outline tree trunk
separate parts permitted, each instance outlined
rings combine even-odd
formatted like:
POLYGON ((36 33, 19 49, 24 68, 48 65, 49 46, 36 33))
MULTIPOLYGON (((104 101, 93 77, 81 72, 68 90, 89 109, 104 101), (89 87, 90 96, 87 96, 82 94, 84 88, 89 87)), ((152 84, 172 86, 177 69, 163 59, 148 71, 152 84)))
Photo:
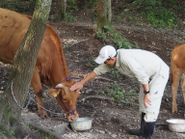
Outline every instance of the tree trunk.
POLYGON ((66 0, 61 0, 61 8, 59 14, 62 20, 63 19, 65 18, 66 8, 66 0))
POLYGON ((111 0, 97 0, 97 27, 98 29, 102 29, 105 25, 111 26, 112 11, 111 10, 111 0))
POLYGON ((20 138, 22 139, 27 133, 23 131, 22 131, 25 127, 25 131, 28 131, 27 127, 23 122, 21 118, 21 110, 18 106, 19 103, 21 107, 23 107, 27 97, 33 73, 37 58, 41 43, 45 30, 50 10, 52 0, 37 0, 36 2, 35 9, 31 23, 27 32, 15 55, 13 64, 9 79, 8 86, 6 90, 0 97, 0 132, 2 133, 9 138, 11 135, 10 131, 11 132, 15 133, 15 137, 20 138), (15 97, 18 102, 18 104, 16 103, 12 97, 11 92, 11 91, 13 91, 15 97), (11 82, 13 82, 13 90, 12 90, 11 89, 11 82))
POLYGON ((54 21, 59 20, 63 20, 65 18, 66 10, 66 0, 61 0, 61 8, 57 14, 55 15, 53 19, 54 21))

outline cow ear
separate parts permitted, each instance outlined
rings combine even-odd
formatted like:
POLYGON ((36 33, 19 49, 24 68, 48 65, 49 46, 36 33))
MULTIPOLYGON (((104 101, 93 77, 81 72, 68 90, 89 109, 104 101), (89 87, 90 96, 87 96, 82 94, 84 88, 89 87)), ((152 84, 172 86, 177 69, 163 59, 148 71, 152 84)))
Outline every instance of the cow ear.
POLYGON ((55 86, 57 87, 54 88, 63 88, 65 86, 61 83, 55 86))
POLYGON ((57 92, 57 89, 50 88, 52 89, 48 90, 48 92, 47 93, 52 96, 55 97, 57 97, 60 91, 58 90, 57 92))

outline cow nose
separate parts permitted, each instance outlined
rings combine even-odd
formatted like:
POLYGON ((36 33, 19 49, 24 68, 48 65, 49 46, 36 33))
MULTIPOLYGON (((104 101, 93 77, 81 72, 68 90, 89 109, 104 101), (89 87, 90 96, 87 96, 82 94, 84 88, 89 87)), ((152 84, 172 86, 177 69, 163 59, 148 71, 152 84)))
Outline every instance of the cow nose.
POLYGON ((69 118, 70 121, 74 121, 78 120, 78 115, 74 114, 76 115, 70 115, 69 118))
POLYGON ((72 116, 71 119, 73 121, 79 120, 77 119, 79 118, 75 115, 76 116, 72 116))

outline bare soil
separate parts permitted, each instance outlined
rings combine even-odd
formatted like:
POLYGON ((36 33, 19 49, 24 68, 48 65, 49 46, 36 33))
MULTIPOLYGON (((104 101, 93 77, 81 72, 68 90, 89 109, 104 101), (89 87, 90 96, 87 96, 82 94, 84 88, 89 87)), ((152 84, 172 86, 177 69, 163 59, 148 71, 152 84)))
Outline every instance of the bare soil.
MULTIPOLYGON (((58 134, 66 138, 75 139, 114 139, 112 138, 121 139, 121 138, 128 139, 139 139, 140 137, 129 135, 127 131, 131 128, 139 128, 140 122, 140 115, 138 103, 138 92, 139 90, 138 83, 118 73, 118 78, 113 75, 115 74, 107 73, 107 74, 86 83, 81 91, 81 94, 77 104, 77 109, 80 117, 90 117, 94 118, 91 131, 77 132, 70 130, 70 126, 62 132, 58 134), (111 88, 115 86, 115 80, 122 88, 126 98, 112 100, 109 95, 111 88), (128 92, 132 92, 130 97, 128 92)), ((73 23, 57 21, 58 22, 49 21, 49 23, 57 32, 61 39, 61 43, 63 44, 65 58, 67 62, 71 77, 78 81, 82 79, 98 65, 92 59, 96 58, 101 47, 105 45, 96 35, 96 27, 92 20, 92 16, 88 15, 88 17, 83 14, 79 14, 79 16, 76 15, 78 22, 73 23)), ((156 55, 160 56, 170 67, 170 54, 174 47, 185 42, 182 35, 185 30, 184 28, 178 29, 166 29, 156 28, 149 25, 139 26, 133 21, 124 22, 124 23, 113 20, 113 28, 121 32, 124 37, 128 39, 130 43, 137 42, 140 48, 150 51, 156 51, 156 55)), ((174 118, 184 118, 184 110, 185 106, 181 89, 179 86, 177 97, 178 111, 177 113, 172 113, 172 104, 171 85, 169 80, 165 90, 164 96, 162 102, 159 116, 156 122, 155 130, 153 135, 153 139, 181 139, 185 138, 185 134, 181 133, 171 132, 165 124, 167 119, 174 118)), ((64 113, 54 98, 49 97, 46 92, 50 88, 43 85, 44 93, 43 98, 46 108, 55 113, 63 113, 63 116, 59 116, 49 113, 49 119, 42 119, 37 116, 37 105, 33 102, 29 105, 28 110, 23 112, 23 117, 27 117, 31 122, 47 129, 56 131, 56 127, 65 123, 69 123, 65 119, 64 113)), ((2 93, 6 88, 9 72, 11 66, 0 63, 0 93, 2 93)), ((88 13, 88 11, 79 11, 82 13, 88 13)), ((57 11, 52 11, 53 15, 57 11)))

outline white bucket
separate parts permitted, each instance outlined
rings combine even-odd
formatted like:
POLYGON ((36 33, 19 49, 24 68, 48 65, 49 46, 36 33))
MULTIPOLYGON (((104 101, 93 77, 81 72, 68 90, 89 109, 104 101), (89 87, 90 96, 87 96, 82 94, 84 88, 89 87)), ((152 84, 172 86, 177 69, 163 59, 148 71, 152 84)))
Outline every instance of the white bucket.
POLYGON ((165 121, 168 123, 168 127, 171 131, 178 132, 185 132, 185 119, 169 119, 165 121))
POLYGON ((70 123, 72 130, 81 131, 83 131, 88 130, 92 128, 92 124, 93 118, 87 117, 82 117, 84 118, 79 118, 77 119, 79 120, 75 121, 70 122, 70 123))

